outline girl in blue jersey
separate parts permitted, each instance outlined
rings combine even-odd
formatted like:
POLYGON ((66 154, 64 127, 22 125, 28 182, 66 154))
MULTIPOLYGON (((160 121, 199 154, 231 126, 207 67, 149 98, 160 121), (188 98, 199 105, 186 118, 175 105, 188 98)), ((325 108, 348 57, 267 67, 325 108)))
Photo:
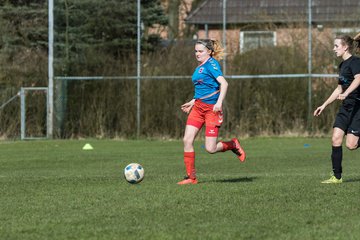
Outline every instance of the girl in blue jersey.
POLYGON ((324 183, 342 183, 342 144, 344 136, 346 135, 346 147, 351 150, 357 149, 360 145, 359 139, 360 133, 360 58, 351 55, 353 50, 360 50, 360 33, 354 39, 346 35, 336 37, 334 41, 334 51, 338 57, 342 57, 343 61, 339 64, 339 74, 338 85, 337 87, 326 101, 314 111, 314 116, 319 116, 325 108, 328 105, 337 99, 343 101, 338 113, 337 113, 333 127, 332 144, 332 152, 331 157, 332 161, 333 173, 330 179, 321 182, 324 183))
POLYGON ((227 142, 217 141, 218 131, 223 121, 222 106, 227 92, 228 84, 223 75, 218 60, 222 59, 223 49, 218 41, 206 39, 197 41, 195 45, 195 55, 199 65, 195 70, 192 76, 192 81, 195 88, 194 98, 181 106, 182 111, 189 114, 187 121, 183 140, 184 146, 184 162, 187 174, 184 180, 177 183, 181 185, 186 184, 197 184, 195 164, 195 153, 193 144, 196 136, 204 124, 206 125, 205 134, 205 148, 207 152, 212 153, 222 152, 232 150, 241 162, 245 161, 246 154, 240 145, 239 141, 235 138, 227 142))

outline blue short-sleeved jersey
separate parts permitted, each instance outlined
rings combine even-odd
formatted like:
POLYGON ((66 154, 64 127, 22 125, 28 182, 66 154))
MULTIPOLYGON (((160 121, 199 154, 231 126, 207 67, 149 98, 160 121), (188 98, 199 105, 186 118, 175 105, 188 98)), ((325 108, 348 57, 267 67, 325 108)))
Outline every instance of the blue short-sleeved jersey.
MULTIPOLYGON (((220 83, 215 79, 218 77, 223 75, 218 61, 211 57, 203 64, 198 66, 195 70, 192 76, 192 80, 195 87, 195 92, 194 99, 198 99, 206 96, 220 89, 220 83)), ((220 94, 218 93, 208 98, 202 99, 203 102, 210 104, 215 104, 220 94)))

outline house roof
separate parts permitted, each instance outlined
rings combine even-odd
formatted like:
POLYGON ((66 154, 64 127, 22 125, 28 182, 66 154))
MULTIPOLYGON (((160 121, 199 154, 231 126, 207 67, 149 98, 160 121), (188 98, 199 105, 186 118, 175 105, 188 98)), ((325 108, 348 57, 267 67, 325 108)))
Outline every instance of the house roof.
MULTIPOLYGON (((252 23, 279 23, 302 22, 307 22, 308 14, 308 0, 227 0, 226 3, 227 23, 239 24, 252 23)), ((332 22, 360 22, 360 0, 312 0, 312 18, 313 22, 321 23, 332 22)), ((191 12, 185 20, 189 24, 222 24, 223 14, 223 0, 204 0, 196 9, 191 12)))

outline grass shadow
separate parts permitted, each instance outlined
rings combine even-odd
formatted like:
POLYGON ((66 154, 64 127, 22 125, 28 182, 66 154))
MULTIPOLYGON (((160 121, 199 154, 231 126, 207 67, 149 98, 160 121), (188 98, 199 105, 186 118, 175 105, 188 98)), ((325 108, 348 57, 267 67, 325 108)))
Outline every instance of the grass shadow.
POLYGON ((360 182, 360 178, 349 178, 351 179, 344 180, 344 182, 360 182))
POLYGON ((208 182, 225 183, 233 183, 248 182, 252 182, 258 177, 242 177, 240 178, 233 178, 221 179, 217 179, 209 181, 208 182))

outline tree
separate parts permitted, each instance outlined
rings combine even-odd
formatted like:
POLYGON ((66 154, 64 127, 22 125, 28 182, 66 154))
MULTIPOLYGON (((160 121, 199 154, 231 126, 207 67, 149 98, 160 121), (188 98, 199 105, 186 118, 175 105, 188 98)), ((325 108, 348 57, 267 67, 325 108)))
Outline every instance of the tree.
MULTIPOLYGON (((118 0, 101 1, 93 0, 85 0, 81 1, 69 0, 61 0, 56 2, 55 14, 56 46, 56 57, 64 59, 68 62, 83 62, 84 58, 89 52, 107 54, 111 57, 118 58, 124 57, 136 51, 137 17, 137 11, 136 1, 118 0)), ((158 0, 142 0, 142 22, 144 27, 149 27, 155 24, 166 25, 167 19, 158 0)), ((159 43, 160 38, 152 35, 143 34, 144 49, 151 49, 159 43)))
MULTIPOLYGON (((82 68, 86 67, 86 60, 91 52, 96 58, 99 54, 107 58, 123 58, 136 51, 137 18, 136 9, 137 11, 136 1, 120 0, 109 0, 105 1, 93 0, 55 0, 55 64, 62 73, 68 74, 70 69, 68 65, 72 65, 78 63, 82 64, 82 68)), ((6 62, 15 61, 27 52, 32 51, 47 53, 48 24, 47 13, 47 0, 9 0, 0 2, 0 21, 2 26, 0 30, 1 37, 0 42, 0 60, 6 64, 1 67, 7 69, 6 62)), ((142 36, 144 50, 152 50, 160 41, 160 36, 146 34, 145 29, 156 24, 165 25, 169 22, 162 8, 159 0, 141 0, 144 32, 142 36)), ((76 74, 73 69, 71 73, 76 74)))
POLYGON ((0 31, 0 63, 1 67, 0 76, 0 83, 5 84, 9 84, 17 86, 25 86, 27 81, 38 81, 39 75, 43 74, 43 67, 34 64, 41 64, 38 59, 42 59, 47 50, 47 12, 45 6, 45 1, 2 1, 0 4, 0 22, 1 26, 0 31))

